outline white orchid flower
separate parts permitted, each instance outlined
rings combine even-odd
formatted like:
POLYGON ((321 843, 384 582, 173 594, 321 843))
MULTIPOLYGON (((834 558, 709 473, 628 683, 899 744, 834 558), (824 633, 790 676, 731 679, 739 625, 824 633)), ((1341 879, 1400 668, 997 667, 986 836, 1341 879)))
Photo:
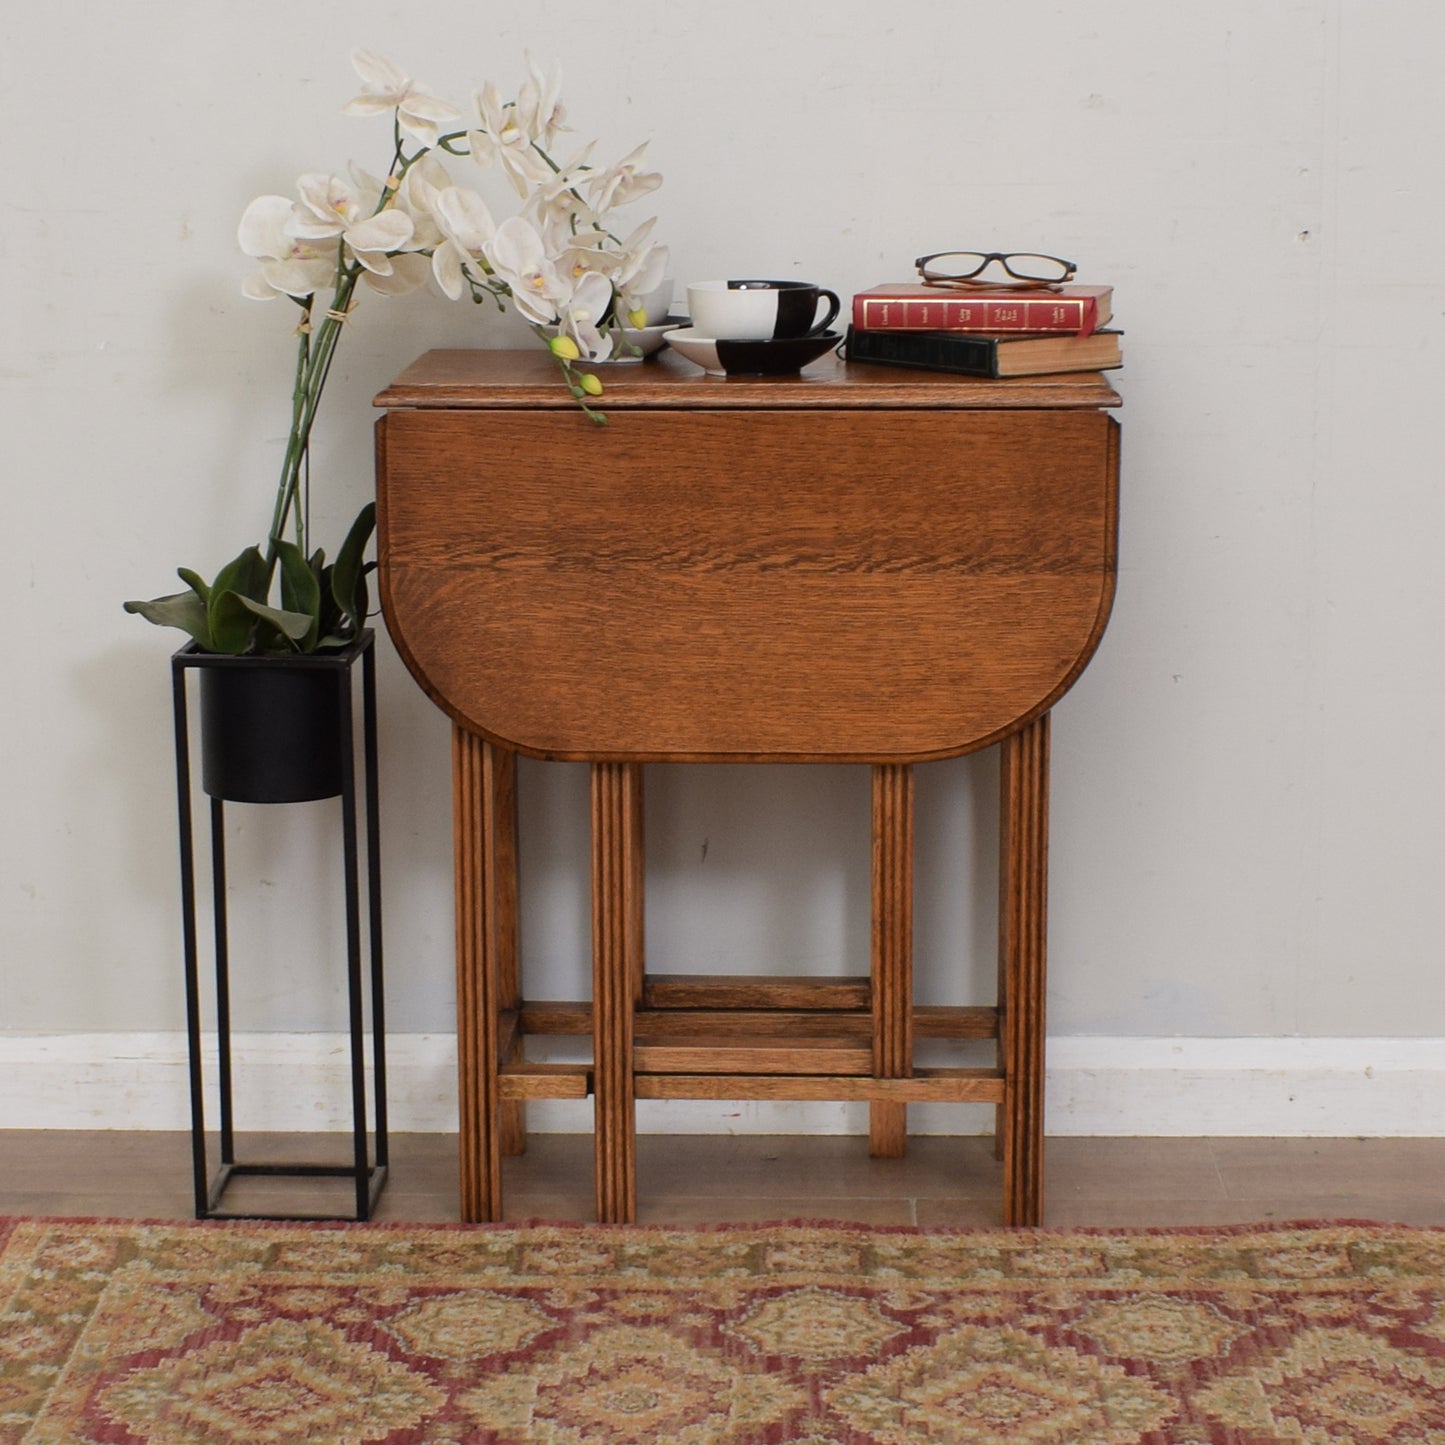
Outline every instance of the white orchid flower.
POLYGON ((303 299, 331 285, 335 278, 336 255, 332 246, 323 250, 288 233, 286 229, 295 205, 288 197, 265 195, 254 199, 247 207, 238 226, 238 244, 245 254, 262 262, 260 273, 247 278, 243 285, 243 294, 251 299, 270 300, 282 295, 303 299))
POLYGON ((336 176, 319 173, 308 173, 299 178, 297 185, 299 199, 288 230, 293 236, 308 240, 325 240, 341 235, 350 227, 363 221, 374 213, 380 197, 380 183, 367 184, 368 178, 362 176, 360 185, 352 185, 336 176))
POLYGON ((628 260, 629 264, 634 263, 637 257, 641 255, 657 223, 657 217, 651 217, 637 226, 631 233, 618 244, 618 249, 628 260))
POLYGON ((657 219, 652 217, 619 244, 610 233, 598 228, 573 232, 564 225, 542 230, 542 238, 560 277, 577 287, 590 272, 608 279, 618 298, 617 314, 630 317, 643 297, 657 288, 666 272, 669 254, 667 247, 647 244, 657 219))
POLYGON ((619 308, 624 315, 630 316, 639 309, 641 300, 660 286, 665 275, 670 254, 668 247, 660 245, 648 246, 637 258, 634 265, 619 272, 616 284, 622 300, 619 308))
POLYGON ((298 182, 299 197, 286 228, 290 235, 309 242, 339 237, 364 269, 378 276, 392 275, 391 253, 411 248, 415 227, 410 215, 391 205, 377 211, 381 190, 380 183, 363 176, 361 189, 332 176, 315 173, 302 176, 298 182))
POLYGON ((444 235, 435 217, 437 198, 442 191, 452 186, 452 178, 444 165, 431 153, 427 153, 409 167, 397 191, 394 204, 412 218, 415 232, 409 249, 431 251, 443 241, 444 235))
POLYGON ((658 188, 662 183, 662 175, 656 172, 645 172, 640 169, 640 161, 646 146, 645 141, 620 162, 590 180, 588 184, 588 197, 595 211, 600 214, 634 200, 658 188))
POLYGON ((605 244, 610 238, 600 231, 580 232, 575 236, 561 236, 557 245, 549 247, 558 273, 575 286, 587 273, 596 273, 613 279, 623 257, 614 250, 606 249, 605 244))
POLYGON ((426 256, 416 252, 409 252, 390 257, 390 269, 385 275, 368 269, 363 272, 363 279, 369 288, 383 295, 393 296, 406 294, 423 286, 431 272, 430 259, 426 256))
MULTIPOLYGON (((428 210, 418 212, 410 199, 416 190, 407 188, 405 178, 399 186, 390 175, 385 182, 354 164, 350 169, 364 222, 394 210, 412 223, 410 238, 392 250, 409 251, 423 250, 441 236, 428 210)), ((422 195, 426 194, 427 177, 444 179, 444 184, 452 185, 445 166, 434 160, 432 171, 424 173, 415 185, 422 195)), ((355 249, 350 239, 358 223, 342 231, 342 237, 355 249)), ((390 275, 390 270, 377 264, 366 268, 380 275, 390 275)), ((422 156, 412 171, 432 160, 431 156, 422 156)), ((366 247, 372 259, 380 263, 381 257, 374 256, 375 247, 366 247)), ((389 221, 394 234, 399 234, 399 226, 389 221)), ((359 253, 356 260, 367 263, 359 253)), ((394 263, 394 254, 386 259, 394 263)))
POLYGON ((565 269, 564 255, 574 248, 582 249, 591 244, 582 238, 599 234, 592 231, 585 231, 575 234, 568 218, 561 216, 546 218, 535 216, 528 209, 524 209, 521 215, 531 223, 541 236, 545 251, 561 268, 565 269))
POLYGON ((479 263, 485 256, 485 248, 496 236, 497 228, 489 211, 479 194, 469 189, 452 186, 438 193, 435 199, 434 214, 445 239, 434 249, 431 260, 432 272, 439 286, 448 297, 456 301, 465 293, 467 280, 481 283, 485 278, 485 270, 479 263))
POLYGON ((522 211, 544 235, 566 236, 585 227, 597 227, 597 218, 579 190, 592 170, 587 163, 595 143, 590 143, 554 172, 549 170, 545 178, 534 183, 522 211))
POLYGON ((635 309, 638 300, 656 289, 663 279, 669 257, 668 247, 648 243, 657 220, 654 216, 639 226, 619 244, 620 262, 616 271, 615 284, 623 299, 623 311, 628 314, 635 309))
POLYGON ((503 104, 495 83, 487 82, 475 99, 481 129, 468 131, 469 147, 473 160, 485 169, 499 163, 519 196, 525 199, 529 186, 547 181, 552 175, 551 168, 536 151, 515 103, 503 104))
POLYGON ((560 333, 571 337, 577 344, 583 356, 594 361, 606 361, 613 350, 613 338, 599 329, 613 301, 613 285, 607 277, 597 272, 589 272, 584 274, 559 308, 560 333))
POLYGON ((399 128, 427 148, 433 147, 439 142, 439 124, 461 120, 461 112, 455 107, 431 94, 389 61, 369 51, 355 50, 352 56, 352 63, 363 83, 363 92, 343 107, 343 114, 354 116, 369 116, 395 109, 399 128))
POLYGON ((517 308, 527 320, 543 325, 554 323, 558 316, 558 305, 572 295, 573 287, 559 276, 535 228, 521 216, 513 216, 498 226, 495 236, 482 248, 486 258, 499 277, 508 285, 517 308))
POLYGON ((396 208, 388 208, 347 229, 342 235, 347 248, 367 271, 380 276, 390 276, 394 269, 393 254, 409 249, 414 235, 414 224, 408 215, 396 208))
POLYGON ((549 73, 544 74, 529 52, 525 56, 530 78, 520 86, 517 103, 524 128, 532 139, 550 151, 554 146, 559 133, 570 130, 564 123, 565 111, 559 97, 561 82, 560 69, 554 65, 549 73))

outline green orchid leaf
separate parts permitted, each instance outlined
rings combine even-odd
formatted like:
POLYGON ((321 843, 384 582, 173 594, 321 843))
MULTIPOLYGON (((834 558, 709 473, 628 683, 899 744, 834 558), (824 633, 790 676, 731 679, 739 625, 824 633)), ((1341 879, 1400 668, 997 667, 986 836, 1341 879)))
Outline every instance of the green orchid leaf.
POLYGON ((177 569, 178 575, 190 588, 203 605, 209 604, 210 587, 199 574, 188 568, 182 567, 177 569))
MULTIPOLYGON (((246 549, 218 572, 212 584, 208 606, 211 633, 215 650, 229 654, 242 654, 250 649, 256 629, 254 615, 243 602, 264 603, 268 580, 265 560, 256 546, 246 549)), ((256 643, 259 648, 262 640, 258 637, 256 643)))
POLYGON ((355 595, 357 615, 360 620, 358 627, 363 623, 369 611, 369 590, 366 578, 369 574, 377 570, 378 562, 372 561, 365 566, 357 583, 355 595))
POLYGON ((365 578, 377 569, 377 563, 373 561, 364 564, 349 590, 349 606, 345 611, 333 600, 330 610, 335 620, 333 625, 337 630, 349 634, 352 638, 363 627, 370 608, 370 592, 365 578))
POLYGON ((302 552, 295 544, 287 541, 280 541, 275 545, 281 568, 281 596, 282 608, 291 615, 302 615, 308 618, 310 624, 305 635, 297 640, 302 651, 310 651, 315 647, 320 628, 321 587, 318 578, 302 552))
POLYGON ((332 570, 331 594, 342 613, 350 621, 352 628, 359 631, 365 622, 367 599, 364 577, 368 568, 362 564, 363 555, 375 526, 375 503, 371 502, 362 508, 343 543, 332 570))
POLYGON ((315 619, 310 614, 279 608, 256 602, 249 598, 241 598, 242 605, 262 622, 267 623, 291 643, 301 645, 315 625, 315 619))
POLYGON ((213 585, 208 610, 211 638, 211 650, 232 655, 239 655, 250 651, 257 621, 244 603, 248 601, 238 592, 229 589, 222 591, 218 585, 213 585))
POLYGON ((204 650, 214 650, 207 608, 194 591, 190 591, 157 598, 149 601, 128 601, 123 604, 126 612, 139 615, 158 626, 179 628, 184 631, 204 650))
POLYGON ((313 625, 313 619, 308 615, 273 607, 233 591, 217 595, 213 590, 211 614, 215 650, 235 654, 248 652, 296 651, 313 625))
POLYGON ((268 582, 267 565, 258 547, 253 546, 246 549, 218 572, 211 588, 212 600, 219 593, 230 591, 257 601, 264 601, 268 582))
POLYGON ((329 640, 318 641, 317 647, 328 646, 331 636, 346 631, 346 620, 333 595, 333 566, 325 566, 319 574, 318 636, 329 640))

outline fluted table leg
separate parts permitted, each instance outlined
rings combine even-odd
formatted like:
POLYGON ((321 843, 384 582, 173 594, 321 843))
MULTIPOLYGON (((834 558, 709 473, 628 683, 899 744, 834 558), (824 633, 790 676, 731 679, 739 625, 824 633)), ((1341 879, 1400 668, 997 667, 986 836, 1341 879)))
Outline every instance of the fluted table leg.
POLYGON ((591 768, 592 814, 593 1018, 596 1204, 599 1223, 630 1223, 636 1212, 635 1097, 633 1047, 634 1008, 642 985, 642 894, 643 866, 640 764, 596 763, 591 768))
MULTIPOLYGON (((871 986, 873 1033, 873 1073, 877 1078, 906 1078, 913 1073, 912 1016, 913 1012, 912 949, 914 790, 913 766, 888 764, 872 767, 872 913, 871 986)), ((901 1157, 906 1153, 907 1135, 906 1103, 870 1103, 870 1153, 876 1157, 901 1157)))
POLYGON ((1008 1226, 1041 1224, 1043 1189, 1045 1006, 1049 743, 1049 716, 1047 712, 1002 743, 1001 788, 1000 969, 1001 1049, 1006 1088, 1000 1119, 1004 1170, 1004 1215, 1008 1226))
MULTIPOLYGON (((500 750, 497 761, 495 849, 498 1003, 499 1010, 519 1011, 522 1003, 517 861, 518 807, 516 754, 500 750)), ((507 1157, 526 1153, 526 1103, 520 1099, 499 1102, 500 1153, 507 1157)), ((518 1028, 498 1064, 524 1058, 523 1038, 518 1028)))
MULTIPOLYGON (((503 946, 515 947, 516 933, 514 755, 457 726, 453 731, 453 771, 457 981, 457 1034, 459 1089, 460 1208, 464 1222, 497 1220, 501 1215, 501 1116, 498 1080, 498 1013, 504 987, 503 946)), ((508 986, 515 987, 515 964, 508 986)))

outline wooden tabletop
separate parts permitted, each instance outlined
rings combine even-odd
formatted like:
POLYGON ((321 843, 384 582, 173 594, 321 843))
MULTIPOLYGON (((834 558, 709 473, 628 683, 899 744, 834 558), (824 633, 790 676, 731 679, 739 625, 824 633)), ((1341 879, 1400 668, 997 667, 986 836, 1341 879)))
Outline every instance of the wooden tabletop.
MULTIPOLYGON (((593 404, 603 411, 622 408, 843 407, 867 406, 1097 409, 1118 406, 1121 399, 1100 372, 993 380, 902 368, 844 362, 831 353, 791 377, 714 377, 666 348, 645 361, 592 366, 604 385, 604 396, 593 404)), ((374 399, 383 408, 552 409, 576 408, 549 353, 539 347, 529 351, 435 350, 424 354, 374 399)))

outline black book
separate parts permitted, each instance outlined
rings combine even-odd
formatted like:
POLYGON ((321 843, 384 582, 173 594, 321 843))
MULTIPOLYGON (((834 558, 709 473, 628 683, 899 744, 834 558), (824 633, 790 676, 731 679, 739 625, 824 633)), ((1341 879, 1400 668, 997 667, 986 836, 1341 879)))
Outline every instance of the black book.
POLYGON ((849 326, 845 351, 846 360, 926 369, 993 378, 1111 369, 1121 367, 1120 331, 1097 331, 1085 336, 1062 335, 996 336, 937 331, 919 332, 862 330, 849 326))

